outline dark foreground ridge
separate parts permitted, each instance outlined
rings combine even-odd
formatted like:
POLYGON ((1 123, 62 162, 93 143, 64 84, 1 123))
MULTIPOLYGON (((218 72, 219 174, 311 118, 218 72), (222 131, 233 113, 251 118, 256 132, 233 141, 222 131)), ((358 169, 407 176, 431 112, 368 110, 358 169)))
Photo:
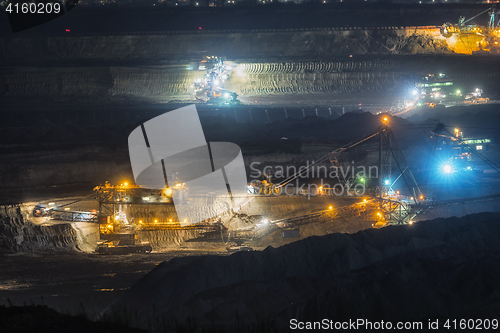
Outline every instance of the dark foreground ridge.
POLYGON ((218 327, 227 330, 237 327, 260 327, 266 331, 289 331, 291 318, 306 321, 319 321, 325 318, 340 321, 362 318, 370 320, 399 321, 422 321, 425 329, 429 319, 440 319, 442 325, 447 318, 498 318, 500 311, 499 295, 500 291, 500 213, 481 213, 458 218, 437 219, 406 226, 398 226, 362 231, 355 234, 334 234, 318 237, 313 237, 277 248, 268 248, 261 252, 240 252, 227 257, 208 256, 177 258, 161 264, 139 281, 107 310, 107 314, 123 312, 140 321, 136 324, 153 330, 168 323, 185 324, 194 329, 218 327))
POLYGON ((146 331, 128 327, 125 325, 108 322, 97 322, 88 320, 84 314, 77 316, 66 315, 42 305, 33 305, 24 307, 14 306, 6 307, 0 305, 0 319, 2 332, 8 333, 13 332, 19 333, 44 332, 61 332, 84 333, 88 332, 99 333, 140 333, 146 331))

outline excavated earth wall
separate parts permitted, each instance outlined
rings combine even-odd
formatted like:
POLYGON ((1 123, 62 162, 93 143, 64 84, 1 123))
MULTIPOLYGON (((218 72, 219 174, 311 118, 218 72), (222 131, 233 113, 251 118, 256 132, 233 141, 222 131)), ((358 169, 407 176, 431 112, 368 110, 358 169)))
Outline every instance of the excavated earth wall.
POLYGON ((32 213, 35 203, 26 203, 20 205, 0 206, 0 252, 42 252, 65 251, 80 251, 89 252, 94 250, 99 236, 97 225, 81 222, 71 223, 67 222, 55 223, 47 223, 42 220, 33 218, 32 213))
POLYGON ((381 59, 361 60, 355 57, 365 55, 384 56, 400 54, 407 55, 452 54, 437 27, 397 27, 375 28, 344 27, 346 28, 269 30, 248 32, 236 31, 213 31, 209 33, 178 32, 161 35, 117 36, 36 37, 0 38, 0 59, 7 67, 0 68, 0 95, 9 98, 33 96, 71 102, 86 101, 97 102, 116 97, 166 99, 193 99, 192 85, 195 79, 203 77, 204 71, 189 71, 185 69, 190 59, 200 59, 192 54, 224 55, 240 64, 232 74, 226 88, 243 95, 314 93, 339 93, 363 91, 379 91, 398 82, 405 71, 393 66, 393 62, 381 59), (36 62, 28 67, 23 64, 32 60, 35 49, 37 55, 36 62))
POLYGON ((171 32, 159 35, 98 36, 46 37, 24 37, 0 39, 0 53, 5 61, 33 60, 32 49, 38 50, 36 60, 53 62, 69 60, 73 61, 85 59, 104 60, 161 60, 186 59, 191 53, 203 51, 208 54, 223 55, 236 59, 246 59, 254 57, 276 58, 281 57, 299 57, 338 56, 356 54, 417 54, 450 53, 444 38, 440 36, 439 27, 432 26, 414 27, 381 27, 375 28, 353 27, 309 29, 258 30, 248 31, 225 31, 191 32, 185 31, 171 32))

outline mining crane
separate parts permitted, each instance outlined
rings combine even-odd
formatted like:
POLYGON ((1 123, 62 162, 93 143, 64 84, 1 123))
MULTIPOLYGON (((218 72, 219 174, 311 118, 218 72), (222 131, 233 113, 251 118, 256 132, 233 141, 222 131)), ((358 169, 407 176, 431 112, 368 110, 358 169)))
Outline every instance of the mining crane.
POLYGON ((481 51, 479 50, 490 52, 500 52, 499 42, 500 40, 500 23, 496 17, 495 6, 493 6, 488 9, 466 20, 462 15, 456 25, 449 22, 444 23, 441 27, 440 30, 441 35, 447 39, 455 36, 457 40, 458 46, 464 48, 466 52, 481 51), (489 20, 487 26, 480 26, 473 24, 466 24, 471 20, 485 13, 489 14, 489 20))

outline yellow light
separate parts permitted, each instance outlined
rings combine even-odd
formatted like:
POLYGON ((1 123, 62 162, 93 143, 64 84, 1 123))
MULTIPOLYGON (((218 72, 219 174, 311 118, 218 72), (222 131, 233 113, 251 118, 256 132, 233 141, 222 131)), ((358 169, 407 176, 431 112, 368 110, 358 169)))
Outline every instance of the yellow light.
POLYGON ((69 209, 71 208, 68 207, 64 208, 64 210, 71 210, 69 209))
POLYGON ((124 184, 125 187, 129 185, 128 184, 126 181, 124 184))
POLYGON ((184 218, 184 222, 187 222, 186 218, 185 220, 184 218))
POLYGON ((413 223, 413 221, 409 221, 409 224, 412 225, 413 223))
POLYGON ((376 215, 381 216, 381 213, 379 212, 376 213, 378 214, 376 215))
POLYGON ((329 206, 329 209, 332 210, 333 208, 333 206, 329 206))
POLYGON ((108 230, 109 229, 112 229, 112 225, 107 225, 108 230))
POLYGON ((388 120, 387 116, 386 118, 385 116, 383 119, 383 122, 387 122, 388 120))
POLYGON ((171 196, 172 192, 171 188, 166 188, 168 189, 165 189, 164 193, 168 196, 171 196))
POLYGON ((367 199, 363 199, 363 202, 367 202, 367 199))
POLYGON ((117 214, 114 219, 117 220, 119 219, 119 216, 117 214))
POLYGON ((153 222, 157 223, 159 221, 156 220, 153 222))
POLYGON ((142 224, 142 220, 140 220, 139 223, 142 224))
POLYGON ((423 194, 422 196, 421 194, 420 199, 423 200, 424 198, 423 194))
POLYGON ((172 219, 169 219, 169 222, 172 222, 172 219))

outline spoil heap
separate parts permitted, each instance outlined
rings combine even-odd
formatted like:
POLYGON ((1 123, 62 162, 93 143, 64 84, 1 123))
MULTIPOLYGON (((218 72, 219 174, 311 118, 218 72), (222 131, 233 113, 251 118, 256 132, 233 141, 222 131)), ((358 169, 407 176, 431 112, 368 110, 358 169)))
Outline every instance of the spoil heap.
POLYGON ((195 322, 198 328, 220 326, 225 329, 232 327, 259 327, 281 331, 287 329, 291 318, 310 321, 329 318, 341 321, 357 318, 389 321, 420 320, 427 324, 427 318, 495 318, 500 314, 498 304, 500 273, 498 255, 500 251, 500 213, 481 213, 458 218, 439 219, 424 221, 408 226, 396 226, 362 231, 355 234, 335 234, 307 239, 277 248, 268 248, 261 252, 240 252, 227 257, 208 256, 177 258, 161 264, 139 281, 108 309, 107 313, 119 313, 128 308, 141 326, 155 328, 155 323, 184 325, 195 322))

